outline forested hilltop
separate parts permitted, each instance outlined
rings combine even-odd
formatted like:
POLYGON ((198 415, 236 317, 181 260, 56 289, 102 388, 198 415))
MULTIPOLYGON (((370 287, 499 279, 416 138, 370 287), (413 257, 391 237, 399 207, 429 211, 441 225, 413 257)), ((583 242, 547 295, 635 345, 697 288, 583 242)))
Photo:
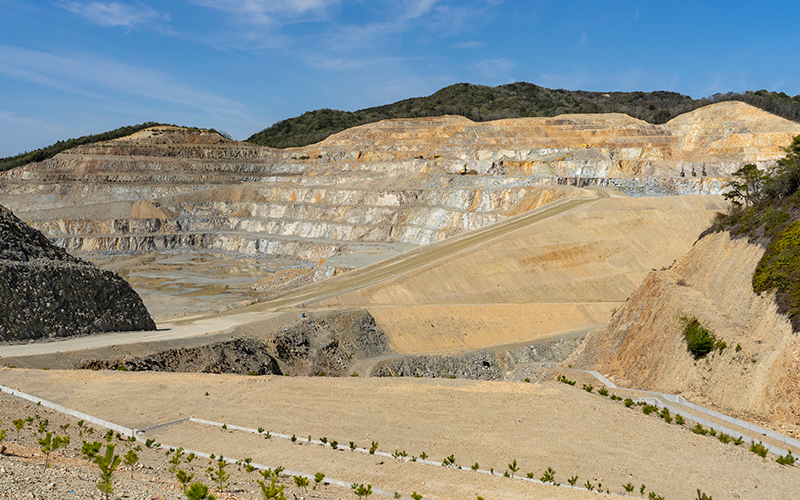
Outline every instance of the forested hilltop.
POLYGON ((461 83, 446 87, 430 96, 407 99, 395 103, 351 112, 327 109, 309 111, 300 116, 281 121, 251 136, 246 141, 261 145, 279 148, 304 146, 320 141, 333 134, 352 127, 387 119, 455 115, 461 115, 478 122, 507 118, 530 117, 545 117, 576 113, 622 113, 656 124, 664 123, 677 116, 706 105, 722 101, 739 100, 791 120, 800 121, 800 95, 791 97, 783 93, 769 92, 765 90, 721 94, 699 99, 673 92, 596 92, 550 89, 523 82, 493 87, 461 83))
POLYGON ((154 122, 146 122, 141 124, 123 127, 102 133, 84 136, 77 138, 72 138, 65 141, 59 141, 49 146, 10 157, 0 158, 0 171, 8 170, 12 168, 35 162, 46 160, 65 150, 82 145, 111 140, 130 135, 143 129, 162 124, 154 122))

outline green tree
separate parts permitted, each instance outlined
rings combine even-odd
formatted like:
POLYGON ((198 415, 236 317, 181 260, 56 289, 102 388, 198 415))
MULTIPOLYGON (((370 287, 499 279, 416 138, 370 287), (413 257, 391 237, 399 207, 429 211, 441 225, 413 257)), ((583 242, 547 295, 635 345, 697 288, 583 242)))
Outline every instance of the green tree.
POLYGON ((47 432, 46 436, 38 440, 41 450, 45 455, 45 468, 49 467, 49 454, 54 451, 63 446, 66 446, 69 442, 69 436, 52 436, 52 432, 47 432))
POLYGON ((176 477, 182 486, 184 493, 186 493, 187 487, 193 478, 194 474, 190 474, 185 471, 181 469, 176 472, 176 477))
POLYGON ((728 182, 729 191, 723 194, 723 197, 736 205, 742 205, 742 201, 745 207, 752 205, 760 200, 765 184, 770 180, 770 176, 764 171, 760 169, 754 164, 747 164, 731 174, 736 178, 728 182))
POLYGON ((132 449, 125 454, 124 459, 124 464, 130 468, 131 474, 131 478, 133 475, 133 470, 134 466, 139 460, 138 454, 132 449))
POLYGON ((198 481, 194 483, 185 491, 185 495, 188 500, 216 500, 216 497, 212 494, 209 493, 209 487, 198 481))
POLYGON ((106 451, 104 455, 97 455, 93 457, 93 462, 97 465, 100 470, 100 479, 96 484, 97 489, 101 491, 105 496, 106 500, 108 500, 113 491, 113 474, 120 464, 121 460, 119 456, 114 454, 115 444, 106 444, 106 451))
MULTIPOLYGON (((285 486, 283 485, 276 486, 277 476, 278 475, 274 475, 271 480, 269 484, 261 480, 257 480, 257 484, 258 483, 262 492, 263 498, 266 500, 272 499, 279 500, 286 500, 286 499, 283 493, 285 486)), ((263 474, 266 480, 269 476, 263 474)))

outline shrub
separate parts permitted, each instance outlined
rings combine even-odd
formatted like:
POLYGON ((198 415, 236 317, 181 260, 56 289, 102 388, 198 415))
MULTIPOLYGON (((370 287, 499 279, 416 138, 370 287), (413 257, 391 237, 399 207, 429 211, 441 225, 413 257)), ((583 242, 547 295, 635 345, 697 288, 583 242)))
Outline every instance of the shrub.
POLYGON ((725 444, 731 443, 732 437, 721 431, 717 437, 719 441, 725 444))
POLYGON ((192 484, 185 492, 185 494, 188 500, 216 500, 215 496, 209 493, 208 486, 198 481, 192 484))
POLYGON ((176 477, 178 481, 182 486, 183 491, 186 493, 187 487, 193 478, 195 474, 189 474, 183 470, 177 470, 176 477))
POLYGON ((685 424, 685 420, 683 416, 679 414, 675 416, 675 423, 678 425, 683 425, 685 424))
POLYGON ((702 435, 706 435, 708 434, 708 430, 704 429, 702 425, 698 423, 692 428, 691 429, 692 432, 696 434, 702 435))
POLYGON ((315 483, 319 483, 323 480, 325 476, 323 473, 319 472, 317 473, 316 473, 314 477, 315 483))
POLYGON ((576 381, 572 381, 567 379, 565 375, 562 374, 558 380, 563 383, 574 386, 576 383, 576 381))
POLYGON ((697 359, 703 358, 715 348, 717 344, 717 340, 711 332, 700 324, 699 320, 695 317, 680 316, 680 320, 683 324, 683 335, 687 342, 687 347, 690 353, 697 359))
POLYGON ((642 411, 645 415, 649 415, 657 411, 658 407, 654 405, 646 404, 648 405, 646 405, 642 407, 642 411))
POLYGON ((352 483, 351 488, 359 499, 366 497, 372 494, 372 489, 371 485, 367 485, 352 483))
POLYGON ((784 456, 781 456, 776 459, 776 462, 781 465, 789 466, 793 465, 796 461, 796 458, 792 455, 791 451, 787 451, 789 452, 784 456))
POLYGON ((206 472, 209 478, 216 486, 217 491, 222 491, 227 485, 228 481, 230 478, 230 474, 225 471, 226 463, 221 455, 216 464, 216 468, 212 467, 207 467, 206 472))
MULTIPOLYGON (((270 483, 268 485, 265 480, 268 479, 268 476, 264 476, 264 480, 259 480, 255 481, 259 484, 264 500, 268 499, 285 500, 285 497, 282 492, 286 485, 276 485, 278 475, 276 474, 271 479, 270 483)), ((262 470, 262 476, 264 473, 262 470)))
POLYGON ((630 398, 626 398, 624 401, 625 406, 629 408, 633 406, 634 405, 634 401, 630 398))
POLYGON ((423 497, 415 491, 411 494, 411 498, 414 500, 421 500, 423 497))
POLYGON ((307 491, 307 487, 309 484, 309 479, 303 476, 294 476, 293 479, 296 486, 300 488, 303 488, 304 491, 307 491))
POLYGON ((754 453, 763 458, 765 458, 767 454, 767 448, 761 442, 755 443, 757 442, 753 442, 750 447, 750 451, 754 453))
POLYGON ((609 392, 605 387, 603 387, 598 390, 598 394, 602 396, 608 396, 609 392))

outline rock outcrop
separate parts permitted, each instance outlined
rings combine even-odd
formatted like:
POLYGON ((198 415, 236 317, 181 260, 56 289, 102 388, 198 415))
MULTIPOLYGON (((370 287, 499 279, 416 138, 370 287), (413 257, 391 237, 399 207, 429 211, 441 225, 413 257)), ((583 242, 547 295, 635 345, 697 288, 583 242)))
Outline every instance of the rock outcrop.
POLYGON ((591 332, 577 351, 567 362, 574 367, 597 370, 624 386, 681 394, 687 399, 777 426, 786 426, 791 434, 800 435, 800 339, 785 316, 779 314, 771 293, 760 296, 753 292, 752 275, 764 251, 762 247, 749 243, 743 238, 732 240, 727 232, 706 235, 696 243, 693 249, 670 269, 652 273, 604 327, 591 332), (694 317, 726 346, 697 361, 687 349, 680 317, 694 317))
POLYGON ((101 270, 90 264, 67 254, 64 250, 51 244, 42 234, 26 225, 5 208, 0 205, 0 311, 0 341, 24 341, 116 331, 155 330, 155 325, 139 297, 125 281, 113 273, 101 270))
POLYGON ((124 138, 75 148, 46 161, 0 174, 0 201, 66 249, 93 252, 207 251, 300 259, 314 262, 347 251, 348 242, 426 244, 491 223, 564 197, 563 185, 612 187, 630 195, 720 194, 730 173, 749 161, 764 167, 783 155, 781 148, 800 132, 800 125, 738 102, 725 102, 697 110, 657 126, 621 114, 569 115, 478 123, 456 116, 385 121, 352 128, 308 147, 279 150, 228 140, 210 131, 160 126, 124 138))

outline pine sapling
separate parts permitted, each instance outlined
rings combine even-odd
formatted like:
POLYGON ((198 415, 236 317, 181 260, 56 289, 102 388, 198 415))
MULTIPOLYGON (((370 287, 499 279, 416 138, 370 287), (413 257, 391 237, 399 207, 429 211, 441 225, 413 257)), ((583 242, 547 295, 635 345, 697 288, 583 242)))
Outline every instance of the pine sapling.
POLYGON ((114 454, 115 444, 107 444, 105 455, 96 454, 93 458, 93 462, 97 465, 100 470, 100 479, 96 484, 97 489, 105 495, 106 500, 108 500, 113 491, 113 474, 120 464, 121 460, 119 456, 114 454))

